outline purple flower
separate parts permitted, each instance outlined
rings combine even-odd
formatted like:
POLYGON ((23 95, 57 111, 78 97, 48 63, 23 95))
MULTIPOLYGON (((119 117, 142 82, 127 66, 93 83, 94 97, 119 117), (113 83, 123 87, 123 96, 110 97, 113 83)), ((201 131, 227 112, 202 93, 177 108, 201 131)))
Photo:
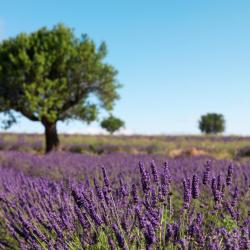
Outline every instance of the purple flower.
POLYGON ((86 215, 84 211, 83 213, 76 205, 75 207, 75 211, 78 217, 78 219, 83 229, 90 229, 90 227, 91 227, 86 215))
POLYGON ((173 237, 174 243, 177 243, 179 241, 180 237, 180 226, 176 223, 174 223, 173 226, 173 237))
POLYGON ((124 183, 122 179, 122 178, 119 179, 120 183, 120 193, 123 197, 128 196, 129 196, 129 194, 127 190, 127 185, 125 184, 124 183))
POLYGON ((145 169, 142 163, 143 162, 139 162, 139 166, 141 175, 141 182, 143 191, 146 195, 149 192, 150 188, 150 184, 149 175, 145 169))
POLYGON ((156 231, 159 228, 160 224, 160 215, 157 211, 157 210, 152 209, 154 208, 150 208, 146 210, 145 213, 145 214, 147 218, 150 222, 156 231))
POLYGON ((217 190, 221 191, 222 185, 222 179, 221 175, 218 175, 217 180, 217 190))
POLYGON ((127 249, 127 248, 125 244, 125 240, 118 228, 116 224, 113 224, 112 227, 118 243, 119 247, 123 249, 127 249))
POLYGON ((196 221, 199 226, 201 226, 203 219, 203 217, 201 213, 198 213, 197 216, 196 221))
POLYGON ((193 199, 197 199, 198 198, 200 193, 199 186, 199 179, 197 175, 195 175, 197 174, 193 175, 192 182, 192 195, 193 199))
POLYGON ((232 207, 235 207, 237 203, 238 196, 239 194, 238 187, 236 186, 233 194, 231 203, 232 207))
POLYGON ((107 187, 104 187, 102 191, 103 191, 103 194, 107 205, 110 206, 111 206, 112 203, 110 194, 107 187))
POLYGON ((164 174, 166 179, 170 184, 172 180, 171 175, 169 169, 168 162, 165 162, 164 165, 164 174))
POLYGON ((228 174, 227 172, 226 182, 227 186, 230 186, 232 183, 232 178, 233 170, 233 166, 231 163, 228 168, 228 174))
POLYGON ((183 197, 184 203, 184 208, 187 209, 189 208, 191 199, 191 187, 190 180, 188 179, 184 179, 183 182, 184 193, 183 197))
POLYGON ((146 244, 147 250, 150 246, 151 247, 152 244, 156 242, 156 235, 153 227, 151 223, 149 222, 147 222, 145 233, 144 233, 146 244))
POLYGON ((207 185, 210 180, 210 176, 211 166, 211 161, 207 161, 206 165, 206 169, 203 176, 203 184, 206 185, 207 185))
POLYGON ((230 214, 233 219, 236 219, 237 218, 237 214, 235 212, 233 208, 229 202, 225 202, 224 206, 225 204, 225 207, 230 214))
POLYGON ((100 216, 97 214, 93 207, 94 206, 90 206, 89 211, 90 211, 90 215, 94 221, 97 225, 98 226, 100 226, 104 223, 100 216))
POLYGON ((216 185, 216 178, 214 177, 212 178, 211 187, 213 194, 217 188, 216 185))
POLYGON ((154 161, 152 161, 151 164, 151 168, 154 182, 158 185, 159 183, 159 175, 154 161))
POLYGON ((166 230, 165 241, 168 242, 170 241, 174 234, 174 232, 172 224, 167 224, 166 226, 166 230))
POLYGON ((138 204, 139 200, 139 197, 137 193, 137 189, 135 184, 132 184, 132 189, 131 193, 133 198, 134 203, 137 204, 138 204))
POLYGON ((104 195, 102 190, 98 183, 97 179, 95 177, 94 179, 94 184, 97 195, 97 197, 101 200, 105 199, 104 198, 104 195))
POLYGON ((153 186, 151 189, 151 196, 152 204, 151 202, 152 207, 157 207, 158 199, 157 194, 156 196, 156 192, 153 186))
POLYGON ((108 176, 106 172, 106 170, 103 166, 102 169, 104 181, 105 186, 109 189, 110 187, 110 182, 108 176))
POLYGON ((112 238, 110 236, 108 237, 108 241, 110 248, 110 250, 116 250, 116 246, 112 238))
POLYGON ((214 196, 214 200, 216 203, 220 203, 222 200, 222 195, 221 191, 217 190, 215 190, 214 194, 213 192, 214 196))
POLYGON ((138 205, 135 209, 136 215, 138 219, 139 223, 139 228, 142 229, 146 228, 146 221, 144 217, 141 212, 141 210, 139 206, 138 205))
POLYGON ((162 193, 162 189, 160 185, 158 188, 158 198, 159 202, 164 202, 165 198, 164 200, 164 197, 162 193))

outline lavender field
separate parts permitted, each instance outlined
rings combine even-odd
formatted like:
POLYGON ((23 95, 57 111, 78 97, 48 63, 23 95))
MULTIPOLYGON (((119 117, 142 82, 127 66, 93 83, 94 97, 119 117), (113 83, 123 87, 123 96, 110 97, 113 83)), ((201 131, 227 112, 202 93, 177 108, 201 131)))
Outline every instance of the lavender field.
POLYGON ((249 114, 250 98, 250 48, 250 1, 204 1, 198 0, 184 1, 136 1, 132 0, 82 1, 23 1, 1 1, 0 14, 0 250, 250 250, 250 118, 249 114))
POLYGON ((1 225, 0 242, 0 249, 142 249, 250 249, 250 161, 221 160, 206 156, 185 156, 170 158, 164 155, 113 153, 109 154, 95 155, 61 152, 45 155, 14 151, 1 151, 0 156, 0 221, 1 225))

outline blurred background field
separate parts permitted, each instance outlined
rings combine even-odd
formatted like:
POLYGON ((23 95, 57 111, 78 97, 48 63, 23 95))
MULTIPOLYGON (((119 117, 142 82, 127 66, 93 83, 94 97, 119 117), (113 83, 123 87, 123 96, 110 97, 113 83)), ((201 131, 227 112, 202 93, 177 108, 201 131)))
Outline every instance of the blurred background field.
MULTIPOLYGON (((96 135, 75 135, 61 134, 60 137, 61 144, 60 151, 76 153, 82 153, 98 155, 104 154, 115 153, 144 154, 158 154, 172 158, 183 156, 197 156, 204 155, 219 159, 238 159, 249 156, 250 148, 250 137, 232 136, 168 136, 164 135, 158 136, 140 136, 142 135, 124 136, 96 135)), ((40 134, 22 134, 2 133, 0 136, 0 151, 16 151, 40 154, 44 153, 44 136, 40 134)))

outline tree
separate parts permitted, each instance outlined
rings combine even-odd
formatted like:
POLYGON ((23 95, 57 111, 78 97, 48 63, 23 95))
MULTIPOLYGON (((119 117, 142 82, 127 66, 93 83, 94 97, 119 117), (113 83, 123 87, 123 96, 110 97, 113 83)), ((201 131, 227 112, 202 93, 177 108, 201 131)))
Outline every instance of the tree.
POLYGON ((201 131, 202 132, 208 134, 215 134, 223 132, 225 129, 225 122, 224 118, 222 114, 210 113, 207 114, 202 116, 199 122, 199 127, 201 131))
POLYGON ((111 114, 108 118, 104 119, 101 123, 101 127, 105 129, 110 133, 112 134, 116 131, 118 130, 125 125, 123 121, 118 118, 117 118, 112 115, 111 114))
POLYGON ((111 111, 115 100, 119 98, 117 90, 120 86, 116 79, 117 72, 110 64, 102 62, 107 53, 107 48, 104 42, 97 48, 94 42, 85 35, 77 38, 72 30, 62 24, 58 24, 51 29, 42 28, 37 31, 30 34, 22 33, 15 37, 5 40, 0 43, 0 111, 6 115, 6 119, 3 121, 6 128, 7 128, 17 121, 17 112, 31 120, 41 122, 45 128, 46 152, 56 149, 59 144, 59 140, 57 132, 57 122, 74 119, 78 119, 89 123, 97 119, 98 109, 102 108, 111 111), (97 97, 93 99, 93 95, 97 97))

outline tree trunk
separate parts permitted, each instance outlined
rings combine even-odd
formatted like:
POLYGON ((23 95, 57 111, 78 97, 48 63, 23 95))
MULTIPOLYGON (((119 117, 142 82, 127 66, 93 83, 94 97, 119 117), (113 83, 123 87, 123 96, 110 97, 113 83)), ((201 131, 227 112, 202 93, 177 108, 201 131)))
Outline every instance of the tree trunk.
POLYGON ((45 133, 46 149, 46 153, 57 150, 59 146, 59 140, 57 132, 56 123, 47 123, 43 126, 45 126, 45 133))

